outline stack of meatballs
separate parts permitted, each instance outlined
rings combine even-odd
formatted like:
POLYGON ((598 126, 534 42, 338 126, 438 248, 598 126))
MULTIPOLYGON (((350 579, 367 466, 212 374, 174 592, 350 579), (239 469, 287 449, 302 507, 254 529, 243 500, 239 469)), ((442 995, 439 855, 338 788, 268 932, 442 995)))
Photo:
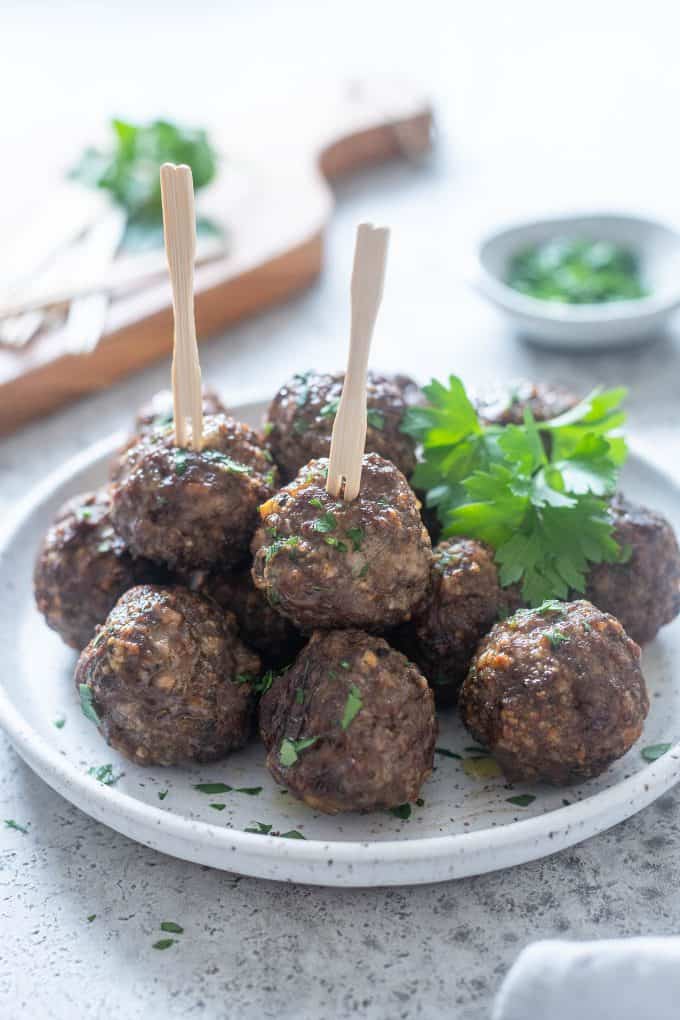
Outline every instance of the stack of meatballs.
MULTIPOLYGON (((638 739, 649 706, 638 648, 680 612, 680 553, 672 528, 661 516, 616 497, 610 507, 616 538, 632 550, 627 563, 597 565, 590 574, 586 599, 526 609, 517 587, 501 588, 491 548, 471 539, 437 540, 437 523, 424 518, 420 500, 408 483, 418 452, 401 427, 405 411, 422 396, 412 379, 369 374, 367 439, 360 496, 347 504, 325 492, 330 438, 344 376, 298 373, 275 394, 261 435, 230 417, 215 392, 204 390, 204 432, 200 452, 175 446, 171 395, 161 393, 137 415, 135 435, 114 460, 108 486, 73 499, 62 508, 45 538, 35 568, 36 601, 48 624, 79 652, 75 683, 106 741, 138 764, 216 761, 249 741, 257 718, 270 773, 294 795, 320 811, 377 810, 415 800, 431 772, 437 731, 435 704, 444 712, 457 702, 465 726, 496 758, 508 779, 568 783, 598 775, 638 739)), ((481 420, 501 425, 520 419, 527 404, 540 421, 572 407, 577 398, 560 388, 523 384, 477 398, 481 420)))

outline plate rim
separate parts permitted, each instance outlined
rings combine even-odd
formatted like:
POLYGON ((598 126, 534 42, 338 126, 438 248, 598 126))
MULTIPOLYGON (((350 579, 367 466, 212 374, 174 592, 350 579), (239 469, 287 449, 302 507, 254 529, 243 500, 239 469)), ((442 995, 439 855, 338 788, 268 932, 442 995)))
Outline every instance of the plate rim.
MULTIPOLYGON (((161 830, 176 841, 209 844, 212 850, 237 851, 243 857, 275 863, 293 858, 301 865, 327 863, 330 854, 335 864, 364 866, 426 864, 448 858, 479 854, 490 855, 573 832, 567 842, 556 840, 552 849, 533 850, 523 860, 528 861, 582 841, 630 817, 662 795, 680 778, 680 740, 658 759, 615 784, 587 798, 540 815, 468 832, 390 840, 331 840, 309 839, 294 842, 194 819, 137 800, 132 794, 95 783, 49 744, 13 704, 0 675, 0 724, 18 753, 48 785, 88 814, 90 801, 102 809, 93 816, 128 836, 129 832, 113 823, 124 819, 149 832, 161 830), (608 821, 599 829, 599 822, 606 814, 608 821)), ((127 437, 123 431, 99 440, 69 458, 23 496, 0 529, 0 575, 16 535, 46 501, 75 476, 111 456, 127 437)), ((632 458, 654 472, 680 501, 680 487, 675 479, 629 443, 632 458)), ((367 884, 413 884, 438 880, 435 876, 405 875, 396 882, 384 879, 367 884)), ((239 405, 230 411, 243 415, 262 410, 262 400, 239 405)), ((341 882, 322 879, 318 884, 367 885, 357 874, 341 882)), ((261 874, 261 869, 243 868, 243 862, 234 860, 229 870, 250 874, 261 874)), ((488 866, 467 873, 475 874, 493 869, 488 866)), ((313 874, 306 880, 315 883, 313 874)))

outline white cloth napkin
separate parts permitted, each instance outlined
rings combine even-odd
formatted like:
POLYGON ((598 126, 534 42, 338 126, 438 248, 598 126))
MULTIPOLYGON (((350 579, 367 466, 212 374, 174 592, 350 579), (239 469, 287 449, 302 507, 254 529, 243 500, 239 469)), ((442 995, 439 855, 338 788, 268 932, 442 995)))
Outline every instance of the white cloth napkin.
POLYGON ((524 949, 507 975, 495 1000, 492 1020, 630 1020, 678 1020, 680 1016, 680 937, 641 937, 584 942, 553 940, 537 942, 524 949))

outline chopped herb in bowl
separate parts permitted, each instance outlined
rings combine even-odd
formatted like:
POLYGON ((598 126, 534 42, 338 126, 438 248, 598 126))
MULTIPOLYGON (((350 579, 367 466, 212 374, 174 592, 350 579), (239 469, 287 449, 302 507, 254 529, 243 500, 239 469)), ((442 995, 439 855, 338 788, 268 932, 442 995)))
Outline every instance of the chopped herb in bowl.
POLYGON ((597 304, 610 301, 633 300, 648 296, 648 291, 643 284, 638 257, 631 249, 608 241, 597 241, 575 238, 557 238, 522 249, 510 259, 506 281, 512 288, 528 296, 542 300, 574 304, 597 304))

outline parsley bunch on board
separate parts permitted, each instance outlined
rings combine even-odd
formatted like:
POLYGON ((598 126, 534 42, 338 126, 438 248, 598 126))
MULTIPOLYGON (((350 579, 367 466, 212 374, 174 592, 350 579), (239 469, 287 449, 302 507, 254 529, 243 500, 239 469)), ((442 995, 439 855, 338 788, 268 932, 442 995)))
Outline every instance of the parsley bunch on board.
POLYGON ((616 543, 607 510, 607 500, 615 491, 619 470, 627 454, 624 438, 611 435, 626 419, 620 405, 627 392, 623 389, 595 390, 571 410, 549 421, 537 423, 527 407, 523 425, 482 425, 460 379, 451 375, 447 386, 435 381, 423 389, 430 406, 409 408, 402 429, 423 445, 423 458, 411 479, 415 488, 427 490, 426 505, 435 507, 446 537, 458 535, 484 540, 494 548, 502 586, 521 582, 523 596, 532 606, 552 598, 565 599, 571 590, 583 592, 590 563, 622 561, 630 553, 616 543))
POLYGON ((195 191, 201 189, 214 179, 217 169, 217 153, 204 130, 181 127, 166 120, 156 120, 147 124, 135 124, 114 118, 111 122, 113 136, 111 145, 105 149, 87 148, 69 176, 86 185, 107 191, 114 202, 126 211, 128 218, 128 229, 141 234, 155 227, 160 231, 162 215, 159 168, 165 162, 190 165, 192 171, 195 191))

